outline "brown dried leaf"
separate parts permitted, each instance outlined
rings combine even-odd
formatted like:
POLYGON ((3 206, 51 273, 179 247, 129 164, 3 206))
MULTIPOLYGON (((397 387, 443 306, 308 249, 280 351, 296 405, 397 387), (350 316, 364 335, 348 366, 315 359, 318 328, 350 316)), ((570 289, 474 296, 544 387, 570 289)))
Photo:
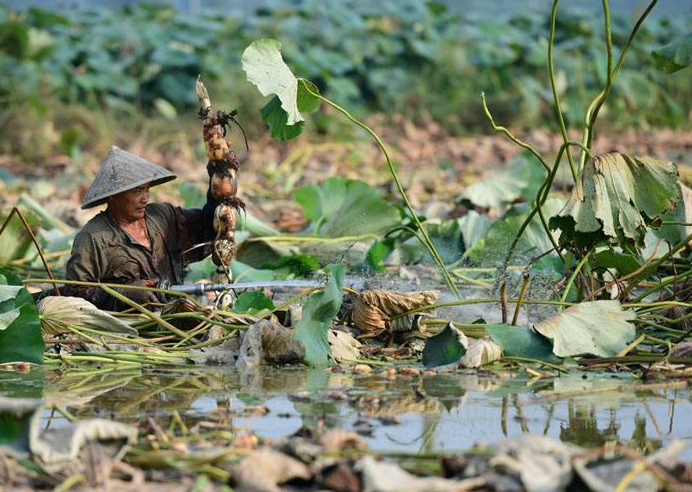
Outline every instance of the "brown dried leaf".
POLYGON ((357 327, 367 334, 375 336, 390 328, 391 317, 404 312, 431 304, 438 298, 438 293, 433 291, 423 291, 402 293, 377 289, 363 292, 359 294, 353 309, 353 320, 357 327))

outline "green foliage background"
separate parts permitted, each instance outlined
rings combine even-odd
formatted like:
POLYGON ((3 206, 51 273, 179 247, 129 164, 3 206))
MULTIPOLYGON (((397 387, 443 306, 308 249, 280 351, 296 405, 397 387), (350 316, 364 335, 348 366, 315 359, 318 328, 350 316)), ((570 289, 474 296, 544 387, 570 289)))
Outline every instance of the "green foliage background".
MULTIPOLYGON (((242 114, 253 114, 263 103, 241 73, 239 56, 250 42, 264 36, 281 40, 286 61, 296 72, 315 82, 326 96, 358 112, 403 113, 415 118, 428 113, 456 133, 487 129, 477 97, 483 89, 498 120, 517 126, 542 126, 549 120, 551 95, 547 89, 546 51, 549 23, 544 13, 521 10, 507 21, 448 12, 441 4, 419 0, 388 2, 345 0, 338 2, 301 1, 280 3, 242 18, 225 13, 193 14, 178 12, 169 6, 143 4, 122 10, 86 9, 57 14, 36 9, 19 12, 0 5, 0 116, 5 126, 14 128, 0 139, 0 152, 15 152, 30 159, 42 157, 59 146, 68 152, 100 137, 106 138, 115 121, 136 131, 138 126, 122 124, 153 113, 168 121, 182 114, 189 120, 195 109, 194 79, 201 73, 221 107, 238 107, 242 114), (22 134, 39 136, 44 121, 54 121, 57 138, 43 140, 22 134)), ((604 120, 614 127, 688 125, 692 90, 686 70, 669 76, 656 70, 650 51, 685 33, 691 16, 647 20, 619 77, 604 120)), ((559 86, 568 123, 580 122, 585 105, 605 83, 605 62, 603 23, 592 20, 593 14, 571 12, 566 5, 558 19, 555 54, 559 86)), ((634 19, 614 16, 612 25, 614 45, 622 47, 634 19)))

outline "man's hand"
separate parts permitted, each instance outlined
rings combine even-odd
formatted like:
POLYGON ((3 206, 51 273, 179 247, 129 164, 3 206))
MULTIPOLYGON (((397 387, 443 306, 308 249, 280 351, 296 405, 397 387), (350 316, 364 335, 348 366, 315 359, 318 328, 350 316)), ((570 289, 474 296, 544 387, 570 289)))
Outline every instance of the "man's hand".
MULTIPOLYGON (((138 304, 144 304, 149 302, 153 302, 155 303, 160 302, 155 293, 154 292, 136 289, 120 289, 121 293, 138 304)), ((159 281, 155 279, 143 279, 130 283, 134 286, 151 287, 156 287, 159 281)))

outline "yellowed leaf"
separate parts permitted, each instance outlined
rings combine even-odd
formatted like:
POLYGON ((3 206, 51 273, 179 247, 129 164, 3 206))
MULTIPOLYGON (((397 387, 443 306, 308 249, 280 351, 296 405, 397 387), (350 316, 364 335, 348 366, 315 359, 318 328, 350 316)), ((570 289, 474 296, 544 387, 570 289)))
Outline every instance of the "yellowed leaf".
POLYGON ((390 325, 393 316, 434 303, 438 297, 438 293, 433 291, 422 291, 405 293, 377 289, 363 292, 359 294, 353 309, 353 321, 360 330, 372 336, 376 336, 386 330, 390 330, 390 325))

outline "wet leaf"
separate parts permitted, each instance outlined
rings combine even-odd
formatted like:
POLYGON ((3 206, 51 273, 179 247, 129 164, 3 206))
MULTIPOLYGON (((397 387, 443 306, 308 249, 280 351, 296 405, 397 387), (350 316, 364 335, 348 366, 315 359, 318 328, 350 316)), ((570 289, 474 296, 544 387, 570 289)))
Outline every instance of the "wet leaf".
POLYGON ((353 322, 362 332, 376 335, 389 328, 393 316, 434 303, 438 296, 437 292, 431 291, 405 292, 407 293, 375 289, 376 290, 365 291, 359 294, 353 308, 353 322))
POLYGON ((564 357, 588 354, 606 357, 616 356, 635 336, 635 328, 632 322, 636 316, 632 310, 623 310, 619 301, 615 300, 601 300, 597 301, 584 302, 570 307, 534 325, 534 330, 553 341, 553 353, 560 357, 564 357))
POLYGON ((474 339, 470 341, 466 352, 459 362, 461 366, 469 368, 476 368, 493 362, 501 358, 502 354, 502 350, 499 345, 492 340, 484 339, 474 339))
POLYGON ((550 228, 562 230, 560 238, 561 242, 572 241, 581 246, 590 247, 602 241, 612 242, 621 241, 641 247, 648 227, 656 222, 666 212, 673 209, 680 199, 676 166, 671 162, 647 158, 639 158, 617 153, 611 153, 593 158, 586 166, 568 202, 560 213, 550 219, 550 228))
POLYGON ((492 324, 485 327, 486 332, 501 348, 504 355, 512 357, 520 357, 529 358, 547 361, 560 361, 553 353, 553 347, 549 340, 529 328, 522 326, 515 326, 504 324, 492 324))
POLYGON ((298 95, 298 81, 284 61, 281 55, 281 43, 273 39, 260 39, 250 44, 242 54, 242 66, 247 76, 248 81, 256 85, 260 92, 265 96, 275 94, 280 101, 280 107, 288 114, 285 123, 288 127, 304 120, 298 109, 297 99, 298 95))
POLYGON ((692 33, 675 39, 668 44, 652 51, 652 56, 656 62, 657 67, 661 70, 668 73, 672 73, 685 68, 692 64, 692 33))
POLYGON ((262 292, 257 291, 253 292, 244 292, 239 295, 230 312, 243 313, 255 313, 264 309, 273 310, 275 307, 273 302, 262 292))
POLYGON ((475 205, 488 208, 508 205, 520 198, 527 200, 534 200, 545 175, 544 168, 536 158, 526 151, 525 153, 521 154, 508 164, 504 170, 493 172, 491 176, 481 181, 475 183, 465 189, 460 198, 469 200, 475 205))
POLYGON ((338 312, 342 302, 342 290, 346 267, 342 264, 332 264, 327 267, 329 274, 329 280, 323 292, 312 294, 308 299, 303 307, 301 319, 295 324, 295 338, 305 346, 305 361, 314 366, 323 366, 329 363, 330 348, 328 342, 328 332, 333 318, 338 312))
POLYGON ((422 355, 422 362, 425 367, 432 367, 446 365, 456 363, 466 354, 469 343, 467 337, 449 322, 446 327, 439 333, 427 339, 425 345, 422 355))

